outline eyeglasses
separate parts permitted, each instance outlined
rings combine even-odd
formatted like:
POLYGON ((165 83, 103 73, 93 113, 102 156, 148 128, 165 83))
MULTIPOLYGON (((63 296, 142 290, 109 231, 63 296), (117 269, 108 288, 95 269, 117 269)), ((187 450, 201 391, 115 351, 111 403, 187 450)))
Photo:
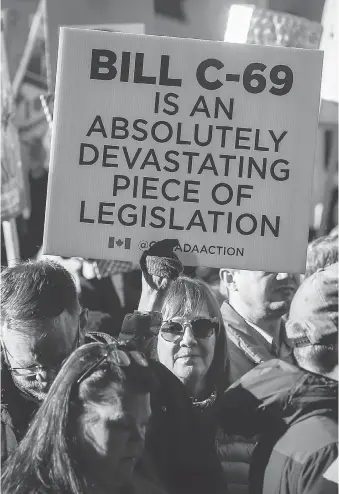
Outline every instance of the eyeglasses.
POLYGON ((185 321, 181 322, 172 320, 165 321, 162 325, 160 329, 160 334, 165 341, 171 342, 175 342, 183 337, 186 328, 189 327, 193 334, 196 339, 205 339, 211 337, 213 333, 218 331, 219 327, 219 319, 215 317, 216 318, 195 318, 190 321, 185 321))
MULTIPOLYGON (((3 351, 7 366, 10 372, 14 375, 18 377, 29 377, 36 376, 37 381, 42 373, 52 373, 57 374, 63 363, 67 359, 65 359, 57 365, 53 366, 45 367, 41 365, 37 365, 35 364, 24 367, 12 367, 9 363, 8 355, 14 360, 14 358, 8 351, 3 341, 2 343, 3 351)), ((80 341, 80 323, 79 321, 77 331, 77 335, 74 343, 69 353, 69 355, 77 348, 79 347, 80 341)))
POLYGON ((110 345, 104 355, 91 365, 77 380, 77 384, 80 384, 96 370, 99 369, 102 364, 107 362, 108 358, 112 356, 115 364, 120 367, 129 367, 131 364, 131 359, 139 365, 143 367, 147 367, 148 363, 146 359, 140 352, 133 350, 124 350, 120 349, 114 344, 110 345))

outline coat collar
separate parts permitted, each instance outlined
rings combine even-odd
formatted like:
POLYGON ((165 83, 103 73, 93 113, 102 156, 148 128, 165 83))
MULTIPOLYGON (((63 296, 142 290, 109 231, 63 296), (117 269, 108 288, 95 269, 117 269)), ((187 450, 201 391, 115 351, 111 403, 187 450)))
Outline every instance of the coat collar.
MULTIPOLYGON (((226 300, 221 307, 221 311, 228 339, 237 347, 244 352, 255 365, 273 358, 277 356, 272 354, 269 349, 265 338, 250 325, 246 322, 244 318, 237 312, 233 308, 226 300)), ((284 320, 282 323, 279 336, 279 358, 289 358, 293 352, 286 336, 284 320)))

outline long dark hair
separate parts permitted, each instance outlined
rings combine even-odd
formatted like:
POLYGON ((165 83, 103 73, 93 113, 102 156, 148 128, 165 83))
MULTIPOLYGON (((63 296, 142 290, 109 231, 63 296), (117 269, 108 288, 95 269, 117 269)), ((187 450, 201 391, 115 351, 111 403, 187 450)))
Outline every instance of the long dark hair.
POLYGON ((46 493, 69 494, 84 494, 87 490, 87 483, 77 456, 76 422, 80 415, 84 405, 89 402, 102 403, 107 399, 106 389, 112 382, 121 384, 123 388, 130 387, 138 393, 149 393, 156 386, 155 379, 149 367, 140 366, 131 358, 131 364, 127 367, 119 367, 116 363, 113 350, 117 348, 116 344, 90 343, 79 348, 68 358, 52 385, 43 403, 34 418, 25 436, 12 456, 8 457, 2 476, 2 493, 7 494, 33 494, 42 492, 46 493), (107 358, 78 386, 77 380, 107 353, 107 358))
POLYGON ((198 279, 194 279, 184 276, 180 276, 173 282, 169 288, 163 303, 161 311, 163 316, 167 319, 175 317, 183 317, 188 316, 196 310, 199 311, 205 303, 210 317, 217 317, 219 321, 219 330, 217 336, 214 357, 213 361, 207 375, 207 392, 219 391, 223 391, 227 384, 228 357, 227 354, 226 333, 222 317, 218 303, 215 296, 209 286, 204 282, 198 279))

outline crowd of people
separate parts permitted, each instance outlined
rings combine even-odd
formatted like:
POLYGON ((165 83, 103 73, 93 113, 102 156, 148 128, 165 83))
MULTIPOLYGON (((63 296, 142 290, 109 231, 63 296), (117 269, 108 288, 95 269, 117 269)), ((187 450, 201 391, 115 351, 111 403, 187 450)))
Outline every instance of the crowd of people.
MULTIPOLYGON (((82 284, 67 267, 78 265, 79 260, 59 261, 46 258, 18 263, 1 271, 1 421, 2 493, 8 494, 335 494, 338 487, 338 235, 334 234, 313 241, 308 247, 306 275, 220 268, 218 290, 213 272, 213 287, 194 271, 183 266, 174 251, 176 240, 159 241, 143 253, 140 260, 141 278, 138 300, 126 304, 128 314, 109 312, 98 317, 98 307, 90 307, 81 291, 82 284)), ((92 283, 91 290, 95 292, 98 286, 92 283)))

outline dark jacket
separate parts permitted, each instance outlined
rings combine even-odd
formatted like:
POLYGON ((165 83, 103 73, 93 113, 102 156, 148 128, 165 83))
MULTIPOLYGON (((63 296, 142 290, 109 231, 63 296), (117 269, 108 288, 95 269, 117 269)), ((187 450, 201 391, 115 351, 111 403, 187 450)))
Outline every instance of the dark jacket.
POLYGON ((252 494, 333 494, 337 492, 337 475, 331 474, 338 455, 338 386, 337 382, 322 376, 308 372, 278 359, 274 359, 256 367, 225 392, 223 399, 222 418, 225 428, 231 428, 243 432, 261 432, 261 437, 252 459, 250 482, 252 494))
POLYGON ((224 482, 222 470, 215 450, 207 434, 197 434, 198 420, 192 409, 191 402, 182 383, 164 366, 158 362, 151 359, 150 364, 158 378, 159 384, 157 391, 151 395, 151 402, 152 416, 146 438, 145 448, 146 454, 160 481, 171 494, 226 494, 226 486, 224 482))
MULTIPOLYGON (((32 419, 40 406, 40 402, 36 400, 20 390, 14 383, 10 372, 1 354, 1 462, 5 461, 9 455, 15 450, 16 446, 24 436, 32 419)), ((91 332, 86 335, 85 343, 97 342, 109 342, 114 340, 108 335, 100 332, 91 332)))
POLYGON ((277 349, 276 353, 270 351, 267 346, 267 343, 262 335, 246 322, 244 318, 237 312, 233 308, 226 300, 221 307, 221 311, 226 331, 228 343, 229 365, 230 365, 229 374, 230 383, 235 382, 257 365, 261 363, 277 357, 294 364, 292 350, 286 337, 284 320, 282 318, 282 324, 278 341, 276 345, 277 349))

